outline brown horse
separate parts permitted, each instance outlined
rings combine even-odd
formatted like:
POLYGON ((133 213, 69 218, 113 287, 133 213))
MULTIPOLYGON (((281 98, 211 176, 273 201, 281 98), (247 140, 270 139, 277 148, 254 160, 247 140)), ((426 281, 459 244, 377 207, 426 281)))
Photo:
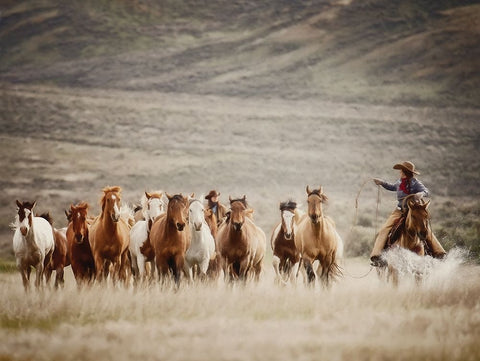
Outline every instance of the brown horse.
POLYGON ((189 199, 180 194, 172 196, 167 194, 168 201, 167 212, 156 219, 152 226, 150 233, 150 240, 155 252, 155 258, 159 279, 164 281, 168 275, 172 274, 178 288, 180 281, 181 273, 184 267, 185 253, 190 245, 190 230, 188 223, 189 199))
POLYGON ((128 270, 130 269, 128 253, 130 226, 127 220, 121 217, 120 207, 121 201, 121 189, 119 186, 107 187, 103 189, 104 194, 100 201, 101 207, 101 214, 93 222, 90 228, 90 243, 95 263, 96 273, 96 279, 101 282, 108 276, 110 264, 113 268, 112 279, 115 283, 118 278, 125 282, 127 281, 128 270))
POLYGON ((273 253, 273 258, 272 262, 276 275, 276 281, 284 283, 289 279, 293 281, 295 280, 300 262, 300 251, 295 244, 295 229, 299 219, 299 214, 297 210, 297 205, 294 201, 280 202, 281 221, 273 230, 271 238, 271 245, 273 253))
POLYGON ((343 243, 335 228, 333 220, 323 214, 322 204, 327 201, 327 197, 323 192, 321 185, 318 189, 311 190, 308 185, 306 188, 308 207, 308 214, 303 217, 298 226, 295 241, 297 248, 301 250, 302 260, 304 266, 310 283, 315 280, 315 273, 311 264, 317 259, 320 263, 321 271, 320 278, 324 287, 329 287, 332 280, 341 275, 341 271, 337 262, 339 257, 343 251, 343 243))
POLYGON ((70 256, 72 270, 77 283, 79 286, 93 281, 95 276, 95 264, 89 241, 89 224, 92 220, 88 218, 88 203, 82 202, 75 206, 71 204, 69 212, 65 212, 69 222, 66 234, 67 239, 68 253, 70 256))
POLYGON ((45 268, 45 279, 48 286, 53 270, 56 274, 54 286, 57 288, 60 286, 64 287, 64 268, 70 265, 70 258, 68 252, 66 234, 66 228, 58 229, 53 226, 53 220, 48 211, 40 215, 40 217, 45 218, 52 226, 54 237, 55 247, 54 251, 52 255, 52 260, 45 268))
MULTIPOLYGON (((399 233, 397 238, 392 240, 388 239, 386 249, 398 247, 408 250, 420 256, 423 256, 430 251, 425 240, 431 230, 430 231, 429 222, 430 216, 428 210, 430 201, 416 201, 412 195, 408 195, 403 202, 405 210, 406 208, 404 223, 399 228, 399 233)), ((388 264, 388 277, 391 278, 394 285, 398 285, 399 273, 394 264, 390 262, 388 264)), ((421 274, 416 271, 415 276, 417 281, 421 281, 421 274)))
POLYGON ((258 227, 254 223, 252 215, 254 210, 248 208, 245 195, 242 199, 233 199, 229 196, 231 212, 228 220, 220 225, 217 235, 217 240, 219 247, 225 274, 230 280, 239 279, 246 280, 251 273, 257 281, 262 270, 264 256, 266 249, 266 240, 265 233, 258 227))

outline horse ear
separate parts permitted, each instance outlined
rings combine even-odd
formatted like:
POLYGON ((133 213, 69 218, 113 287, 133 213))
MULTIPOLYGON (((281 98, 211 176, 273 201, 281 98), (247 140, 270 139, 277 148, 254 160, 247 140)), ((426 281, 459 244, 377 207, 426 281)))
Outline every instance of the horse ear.
POLYGON ((171 194, 165 193, 169 201, 174 197, 170 195, 171 194))
POLYGON ((146 195, 147 199, 150 199, 151 198, 151 194, 146 191, 145 192, 145 197, 146 195))
POLYGON ((431 200, 428 200, 424 205, 424 209, 427 210, 430 204, 431 200))
POLYGON ((323 188, 320 184, 319 189, 319 193, 322 194, 323 194, 323 188))
POLYGON ((245 203, 246 200, 246 195, 243 195, 243 198, 242 198, 245 203))
POLYGON ((18 208, 21 208, 22 206, 22 204, 17 200, 16 199, 16 204, 18 208))
POLYGON ((231 204, 232 200, 232 199, 230 195, 229 196, 229 201, 231 204))
POLYGON ((191 199, 195 198, 195 193, 193 193, 195 192, 191 193, 190 198, 193 198, 191 199))
POLYGON ((32 205, 31 210, 33 210, 35 208, 36 204, 36 200, 35 200, 32 205))
POLYGON ((311 192, 310 191, 309 185, 306 186, 306 192, 308 196, 311 192))

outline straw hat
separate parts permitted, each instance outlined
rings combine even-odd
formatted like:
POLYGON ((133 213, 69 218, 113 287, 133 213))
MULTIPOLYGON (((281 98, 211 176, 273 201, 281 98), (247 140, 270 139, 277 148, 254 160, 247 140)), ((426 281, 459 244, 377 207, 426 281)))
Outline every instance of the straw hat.
POLYGON ((408 161, 403 161, 405 162, 395 164, 393 167, 393 169, 399 169, 406 170, 414 174, 418 175, 421 173, 415 170, 415 166, 412 162, 408 161))
POLYGON ((220 196, 220 192, 219 194, 216 190, 211 190, 208 195, 205 196, 205 199, 211 199, 211 198, 216 196, 216 197, 220 196))

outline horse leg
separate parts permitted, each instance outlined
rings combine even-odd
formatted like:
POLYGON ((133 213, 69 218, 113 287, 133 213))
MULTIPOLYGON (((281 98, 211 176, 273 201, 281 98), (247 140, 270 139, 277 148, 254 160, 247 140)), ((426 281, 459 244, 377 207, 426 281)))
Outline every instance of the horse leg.
POLYGON ((283 281, 280 274, 280 268, 279 270, 280 263, 280 259, 278 256, 274 255, 273 258, 272 263, 275 273, 275 283, 280 284, 281 281, 283 281))
POLYGON ((303 262, 307 276, 307 278, 309 285, 313 285, 311 284, 314 283, 316 277, 315 273, 313 269, 312 263, 310 259, 305 259, 304 257, 303 262))
POLYGON ((190 264, 190 262, 185 259, 184 262, 183 270, 188 279, 188 280, 190 283, 193 279, 193 274, 192 267, 190 264))
POLYGON ((60 285, 63 289, 64 283, 64 268, 63 266, 59 266, 56 270, 55 287, 57 290, 60 285))
POLYGON ((43 262, 39 262, 36 266, 36 273, 35 286, 38 290, 41 287, 44 268, 43 262))
POLYGON ((137 258, 141 258, 136 255, 132 253, 131 254, 131 266, 135 285, 136 283, 137 285, 138 281, 142 279, 142 272, 141 272, 138 264, 142 262, 137 258))
POLYGON ((29 291, 29 282, 30 270, 30 266, 28 266, 24 267, 21 263, 22 262, 17 261, 17 268, 21 274, 22 280, 23 285, 26 292, 29 291))

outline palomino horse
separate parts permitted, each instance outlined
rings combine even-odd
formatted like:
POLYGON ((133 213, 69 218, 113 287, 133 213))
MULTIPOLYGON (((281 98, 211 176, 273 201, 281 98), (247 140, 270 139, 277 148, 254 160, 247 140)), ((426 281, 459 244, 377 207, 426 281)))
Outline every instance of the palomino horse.
POLYGON ((93 281, 95 276, 95 264, 89 241, 89 222, 93 222, 88 217, 88 209, 89 205, 85 201, 75 205, 71 204, 69 212, 65 212, 69 222, 66 234, 67 239, 68 251, 70 258, 72 270, 76 281, 79 286, 93 281))
POLYGON ((151 228, 155 219, 165 212, 165 205, 162 199, 163 192, 159 191, 154 192, 145 192, 141 199, 142 210, 144 219, 136 222, 130 231, 130 244, 129 249, 132 265, 132 269, 136 282, 145 280, 146 272, 146 263, 150 263, 150 278, 153 279, 155 270, 154 257, 154 250, 150 243, 149 236, 151 228))
POLYGON ((292 201, 280 202, 281 221, 273 230, 271 238, 271 245, 273 253, 273 258, 272 262, 276 276, 276 281, 284 283, 290 279, 294 281, 296 278, 300 262, 300 252, 295 245, 295 230, 300 218, 296 203, 292 201))
POLYGON ((312 266, 313 262, 319 260, 320 279, 325 287, 330 286, 331 280, 340 275, 341 271, 337 261, 342 256, 343 250, 343 242, 337 232, 333 220, 323 214, 322 204, 327 200, 327 196, 323 193, 322 188, 311 190, 308 185, 306 188, 308 207, 308 214, 303 217, 298 226, 295 240, 296 246, 301 252, 302 259, 307 275, 309 282, 315 281, 315 273, 312 266))
POLYGON ((263 260, 266 249, 266 240, 265 233, 258 227, 254 223, 252 215, 253 210, 247 208, 246 197, 239 199, 233 199, 229 196, 231 212, 228 221, 223 222, 220 226, 217 235, 218 243, 225 273, 231 280, 238 278, 246 280, 251 272, 257 281, 262 270, 263 260))
POLYGON ((172 196, 167 194, 169 200, 166 213, 157 218, 152 226, 150 234, 150 241, 153 246, 155 253, 155 260, 159 277, 163 282, 170 273, 173 275, 177 287, 179 286, 181 273, 184 268, 185 251, 190 247, 190 229, 188 226, 188 220, 189 202, 188 198, 180 194, 172 196))
POLYGON ((210 262, 216 257, 215 248, 215 242, 209 227, 205 219, 205 210, 201 201, 197 199, 191 199, 189 209, 189 223, 191 238, 191 243, 187 250, 185 255, 184 270, 189 279, 193 279, 194 267, 197 266, 201 277, 205 279, 210 262))
POLYGON ((36 202, 31 203, 26 201, 22 203, 17 200, 17 212, 14 223, 12 225, 14 229, 13 244, 13 248, 15 255, 17 268, 21 274, 24 287, 26 291, 29 289, 29 282, 31 267, 36 268, 36 276, 35 285, 38 289, 41 285, 44 269, 50 264, 55 246, 53 229, 50 223, 42 217, 35 217, 33 212, 36 202))
MULTIPOLYGON (((398 237, 392 240, 388 238, 386 248, 389 249, 394 249, 396 246, 407 250, 419 256, 423 256, 430 251, 425 240, 431 231, 429 224, 430 214, 429 216, 428 208, 430 201, 424 202, 423 200, 417 201, 412 197, 415 195, 408 195, 403 201, 404 208, 406 209, 404 223, 402 227, 400 224, 398 237)), ((391 278, 394 285, 398 285, 399 272, 395 265, 395 262, 388 262, 388 278, 391 278)), ((415 277, 417 281, 421 281, 421 272, 415 272, 415 277)))
POLYGON ((48 211, 40 215, 40 217, 44 218, 50 223, 53 229, 54 235, 55 248, 52 257, 52 261, 46 266, 44 271, 45 275, 46 283, 48 286, 53 270, 56 274, 54 286, 57 288, 64 285, 64 268, 70 265, 70 258, 68 252, 67 242, 66 235, 66 228, 56 229, 53 225, 53 220, 48 211))
POLYGON ((103 189, 104 194, 100 201, 101 207, 101 213, 93 222, 90 227, 90 243, 95 263, 96 273, 96 279, 101 282, 108 276, 110 264, 113 266, 112 280, 115 282, 118 278, 126 282, 129 265, 128 250, 129 242, 130 226, 127 220, 121 216, 120 203, 121 205, 121 189, 118 185, 113 187, 107 187, 103 189))

